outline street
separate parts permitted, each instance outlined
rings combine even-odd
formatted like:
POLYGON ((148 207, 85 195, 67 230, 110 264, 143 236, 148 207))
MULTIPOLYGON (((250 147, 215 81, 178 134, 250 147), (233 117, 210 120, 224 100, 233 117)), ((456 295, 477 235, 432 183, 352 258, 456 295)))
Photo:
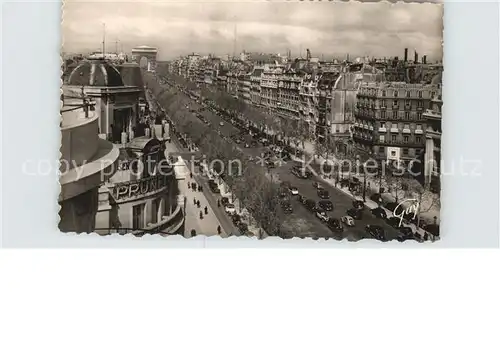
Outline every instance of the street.
MULTIPOLYGON (((334 210, 328 213, 329 217, 338 219, 346 215, 346 211, 352 207, 353 198, 314 175, 309 179, 301 179, 294 176, 291 172, 293 161, 288 161, 271 170, 274 180, 287 181, 293 186, 297 187, 300 195, 316 201, 320 200, 315 189, 312 184, 315 181, 321 183, 330 194, 330 200, 333 204, 334 210)), ((304 237, 335 237, 334 233, 313 213, 305 208, 302 203, 294 199, 292 203, 293 213, 289 214, 283 225, 285 229, 289 228, 291 232, 299 233, 304 237)), ((180 99, 181 106, 188 105, 189 108, 200 112, 193 112, 193 118, 196 118, 195 114, 200 113, 205 119, 209 121, 214 129, 220 131, 221 135, 227 138, 238 135, 242 132, 226 119, 210 111, 209 107, 193 100, 181 92, 175 96, 180 99)), ((365 208, 362 219, 356 220, 354 227, 344 227, 343 237, 354 241, 370 237, 365 230, 366 224, 383 226, 387 239, 391 240, 399 235, 398 231, 386 224, 383 220, 376 218, 365 208)), ((241 151, 255 159, 262 156, 263 152, 270 148, 260 146, 246 148, 243 142, 238 145, 241 151)), ((251 143, 252 137, 248 134, 244 136, 245 142, 251 143)), ((175 91, 179 90, 174 87, 170 86, 175 91)))

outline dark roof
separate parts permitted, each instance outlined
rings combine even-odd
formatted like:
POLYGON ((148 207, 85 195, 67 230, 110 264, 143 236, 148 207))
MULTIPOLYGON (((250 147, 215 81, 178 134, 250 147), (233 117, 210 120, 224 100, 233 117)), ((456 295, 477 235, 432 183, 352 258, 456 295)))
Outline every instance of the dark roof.
POLYGON ((140 97, 145 98, 144 85, 143 77, 142 72, 139 65, 135 63, 125 63, 117 67, 121 75, 124 85, 129 86, 135 86, 141 89, 140 97))
POLYGON ((252 76, 256 76, 257 77, 261 75, 264 70, 260 68, 257 68, 253 70, 252 75, 252 76))
POLYGON ((80 62, 78 66, 72 71, 68 79, 68 85, 88 86, 111 87, 124 86, 122 78, 118 70, 110 62, 103 60, 85 60, 80 62))

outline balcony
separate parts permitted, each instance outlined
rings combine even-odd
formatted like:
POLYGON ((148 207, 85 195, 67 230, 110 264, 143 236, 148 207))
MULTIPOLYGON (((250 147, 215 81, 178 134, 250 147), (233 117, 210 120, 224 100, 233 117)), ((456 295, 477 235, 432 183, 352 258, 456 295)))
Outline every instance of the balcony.
POLYGON ((423 130, 421 129, 415 129, 414 133, 417 134, 423 134, 423 130))
POLYGON ((382 133, 386 133, 387 131, 388 130, 384 127, 379 127, 378 130, 378 132, 382 133))
POLYGON ((391 128, 390 131, 392 133, 399 133, 399 129, 397 128, 391 128))
POLYGON ((406 134, 411 134, 411 130, 406 128, 404 128, 402 132, 406 134))

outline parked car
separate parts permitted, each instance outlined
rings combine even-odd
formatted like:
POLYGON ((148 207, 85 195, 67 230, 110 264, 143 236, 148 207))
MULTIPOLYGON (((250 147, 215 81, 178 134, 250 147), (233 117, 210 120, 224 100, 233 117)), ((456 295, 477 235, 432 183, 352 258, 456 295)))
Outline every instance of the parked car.
POLYGON ((321 200, 318 202, 318 206, 325 211, 333 211, 333 205, 331 201, 329 200, 321 200))
POLYGON ((384 207, 390 211, 394 211, 398 205, 398 203, 394 202, 390 202, 384 205, 384 207))
POLYGON ((297 200, 303 204, 305 204, 306 199, 307 201, 306 197, 303 197, 305 196, 299 194, 297 197, 297 200))
POLYGON ((344 216, 342 217, 341 218, 341 222, 350 227, 353 227, 355 224, 354 219, 352 217, 348 216, 344 216))
POLYGON ((387 218, 387 214, 385 210, 383 208, 379 207, 372 209, 371 212, 374 216, 378 218, 385 219, 387 218))
POLYGON ((329 218, 326 213, 327 212, 325 212, 321 210, 320 210, 316 212, 316 216, 321 220, 327 222, 329 218))
POLYGON ((346 214, 352 217, 353 219, 360 220, 362 219, 362 212, 353 208, 346 210, 346 214))
POLYGON ((319 198, 320 197, 322 199, 329 199, 330 197, 330 196, 328 191, 323 189, 319 189, 317 192, 319 198))
POLYGON ((354 209, 363 210, 365 206, 364 202, 360 200, 354 200, 353 203, 353 207, 354 209))
POLYGON ((220 190, 216 183, 210 182, 209 183, 209 187, 213 193, 220 193, 220 190))
POLYGON ((229 199, 226 197, 221 197, 221 201, 220 201, 222 205, 223 206, 225 207, 228 203, 229 205, 229 199))
POLYGON ((382 199, 381 198, 381 194, 377 193, 375 194, 374 194, 370 196, 370 200, 371 200, 377 203, 380 203, 382 199))
POLYGON ((225 212, 231 215, 235 213, 236 213, 236 209, 234 205, 229 203, 225 207, 225 212))
POLYGON ((219 123, 220 126, 224 126, 224 124, 222 121, 220 122, 219 123))
POLYGON ((288 189, 290 189, 290 193, 293 195, 297 195, 299 194, 298 189, 298 188, 293 186, 288 189))
POLYGON ((367 225, 365 228, 366 232, 373 238, 377 240, 384 241, 388 241, 385 235, 385 233, 382 227, 377 225, 367 225))
POLYGON ((310 211, 315 211, 316 207, 316 202, 313 200, 308 199, 307 201, 306 199, 304 204, 306 208, 310 211))
POLYGON ((332 231, 337 232, 342 232, 344 229, 341 222, 338 219, 334 218, 330 218, 327 223, 327 225, 332 231))

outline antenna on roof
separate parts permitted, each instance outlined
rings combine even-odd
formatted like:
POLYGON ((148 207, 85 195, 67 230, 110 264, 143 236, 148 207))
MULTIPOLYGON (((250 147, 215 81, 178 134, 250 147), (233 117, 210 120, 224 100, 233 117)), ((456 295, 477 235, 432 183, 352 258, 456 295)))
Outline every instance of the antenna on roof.
POLYGON ((103 53, 103 60, 105 57, 105 42, 106 30, 106 26, 105 28, 106 24, 104 22, 103 24, 103 38, 102 45, 103 51, 102 49, 103 53))

